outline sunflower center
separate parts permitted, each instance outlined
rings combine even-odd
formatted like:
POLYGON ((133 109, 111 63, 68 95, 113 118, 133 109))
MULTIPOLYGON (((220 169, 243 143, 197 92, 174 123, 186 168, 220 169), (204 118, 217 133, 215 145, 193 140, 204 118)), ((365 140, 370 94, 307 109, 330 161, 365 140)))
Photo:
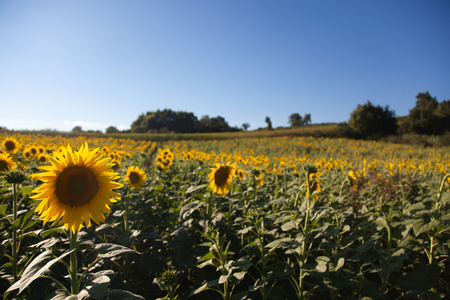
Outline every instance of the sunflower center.
POLYGON ((16 148, 16 144, 12 141, 6 141, 4 144, 4 145, 7 150, 8 151, 12 151, 16 148))
POLYGON ((129 175, 129 179, 131 184, 135 184, 138 183, 140 178, 138 173, 134 172, 131 172, 129 175))
POLYGON ((224 187, 226 184, 228 180, 230 173, 229 167, 225 166, 226 167, 222 166, 215 172, 214 177, 215 184, 219 187, 224 187))
POLYGON ((96 195, 99 189, 99 183, 94 173, 89 169, 83 166, 71 166, 63 170, 56 180, 56 185, 55 190, 57 198, 63 203, 73 206, 80 206, 90 203, 96 195))
POLYGON ((6 171, 8 167, 8 165, 5 161, 1 160, 0 161, 0 172, 6 171))

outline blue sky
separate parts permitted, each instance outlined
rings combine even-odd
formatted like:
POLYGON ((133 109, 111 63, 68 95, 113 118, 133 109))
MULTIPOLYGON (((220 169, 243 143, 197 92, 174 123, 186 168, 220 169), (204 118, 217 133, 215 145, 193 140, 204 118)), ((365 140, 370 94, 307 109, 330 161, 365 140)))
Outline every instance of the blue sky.
POLYGON ((417 93, 428 91, 440 101, 450 99, 450 1, 378 0, 368 1, 282 0, 79 0, 75 1, 45 0, 26 1, 14 0, 0 0, 0 102, 3 106, 0 125, 12 129, 52 129, 69 131, 78 124, 85 130, 102 130, 111 125, 125 130, 142 113, 166 108, 178 111, 192 112, 200 119, 203 115, 222 116, 232 127, 250 123, 250 130, 266 126, 265 117, 269 116, 274 127, 288 125, 288 118, 292 113, 311 114, 312 123, 345 122, 357 105, 371 101, 374 105, 388 106, 399 115, 407 115, 414 106, 417 93))

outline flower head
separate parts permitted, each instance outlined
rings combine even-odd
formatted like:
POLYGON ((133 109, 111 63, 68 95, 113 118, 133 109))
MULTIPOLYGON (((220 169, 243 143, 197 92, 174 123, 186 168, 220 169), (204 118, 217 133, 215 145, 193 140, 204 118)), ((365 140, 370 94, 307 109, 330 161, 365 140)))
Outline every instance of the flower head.
POLYGON ((138 167, 136 166, 132 166, 128 167, 127 172, 125 176, 124 181, 130 185, 130 187, 137 188, 141 188, 141 187, 145 182, 146 176, 145 172, 138 167))
POLYGON ((216 163, 215 168, 211 168, 211 172, 208 177, 210 182, 210 187, 213 191, 215 193, 222 195, 224 194, 230 189, 232 180, 235 175, 236 171, 236 166, 227 164, 220 164, 216 163))
POLYGON ((15 169, 17 165, 16 163, 10 155, 6 153, 2 153, 1 155, 0 153, 0 173, 6 172, 9 170, 15 169))
POLYGON ((30 198, 41 200, 36 210, 45 223, 51 220, 54 224, 63 223, 66 229, 75 232, 79 231, 84 223, 89 227, 92 219, 97 224, 105 220, 103 212, 111 212, 110 206, 120 195, 111 190, 124 186, 114 181, 117 177, 117 173, 109 172, 111 165, 108 158, 102 158, 98 152, 98 148, 90 150, 86 142, 78 151, 72 150, 70 146, 62 147, 60 152, 56 151, 47 157, 52 166, 42 166, 38 168, 47 172, 32 174, 32 178, 42 181, 42 185, 32 191, 35 195, 30 198))
POLYGON ((19 142, 13 137, 7 137, 9 138, 5 138, 2 143, 2 148, 5 152, 13 154, 17 152, 19 148, 19 142))

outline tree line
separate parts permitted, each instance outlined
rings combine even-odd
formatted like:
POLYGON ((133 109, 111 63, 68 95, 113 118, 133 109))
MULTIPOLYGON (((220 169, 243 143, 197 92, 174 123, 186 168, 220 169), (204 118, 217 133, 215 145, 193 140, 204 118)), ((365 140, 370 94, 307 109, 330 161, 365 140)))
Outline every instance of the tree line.
MULTIPOLYGON (((441 135, 445 133, 450 133, 450 100, 445 100, 440 102, 428 92, 418 93, 416 97, 416 105, 409 112, 408 116, 397 117, 395 111, 389 109, 389 106, 381 107, 368 101, 364 104, 358 104, 355 110, 351 112, 349 120, 340 124, 342 136, 356 138, 378 139, 385 136, 408 133, 413 133, 427 135, 441 135)), ((139 115, 131 125, 131 129, 124 132, 139 133, 200 133, 246 131, 250 127, 250 123, 243 123, 241 128, 230 126, 222 116, 215 117, 203 116, 199 119, 191 112, 175 111, 169 109, 159 110, 139 115)), ((292 127, 304 126, 311 124, 311 114, 307 113, 303 116, 298 113, 293 113, 288 118, 288 124, 292 127)), ((265 120, 268 131, 273 129, 270 117, 266 116, 265 120)), ((111 126, 106 129, 106 133, 117 133, 120 131, 115 127, 111 126)), ((73 130, 81 130, 78 125, 73 130)))
POLYGON ((446 133, 450 133, 450 100, 445 100, 440 102, 428 92, 422 93, 418 93, 415 107, 410 110, 408 115, 403 117, 396 117, 395 112, 387 107, 375 106, 369 101, 363 105, 358 104, 357 108, 351 113, 348 125, 354 137, 376 139, 384 136, 408 133, 413 133, 427 135, 441 135, 446 133))
POLYGON ((239 131, 240 129, 229 125, 224 118, 220 116, 214 117, 209 117, 208 115, 202 116, 199 120, 192 112, 176 111, 169 109, 159 110, 139 115, 137 119, 131 124, 131 133, 168 133, 172 132, 177 133, 199 133, 222 132, 226 132, 239 131))

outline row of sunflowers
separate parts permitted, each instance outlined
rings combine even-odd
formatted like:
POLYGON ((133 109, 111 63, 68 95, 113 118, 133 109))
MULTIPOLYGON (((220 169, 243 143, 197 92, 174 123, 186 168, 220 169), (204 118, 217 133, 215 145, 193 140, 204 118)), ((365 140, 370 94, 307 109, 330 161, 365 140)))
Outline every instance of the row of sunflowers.
POLYGON ((343 139, 296 137, 202 141, 169 141, 163 144, 127 139, 72 137, 12 134, 0 135, 1 204, 2 258, 0 286, 4 287, 3 298, 48 299, 182 299, 273 299, 440 297, 448 293, 449 212, 450 158, 448 148, 432 148, 343 139))

